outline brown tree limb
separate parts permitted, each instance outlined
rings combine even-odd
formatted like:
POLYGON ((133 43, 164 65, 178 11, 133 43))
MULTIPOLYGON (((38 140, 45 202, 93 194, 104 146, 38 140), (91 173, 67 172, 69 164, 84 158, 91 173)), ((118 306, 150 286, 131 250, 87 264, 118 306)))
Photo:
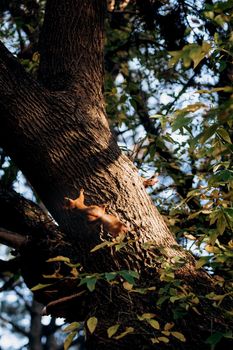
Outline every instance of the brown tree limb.
POLYGON ((74 1, 68 0, 48 0, 46 4, 45 16, 39 44, 41 59, 39 71, 40 78, 44 85, 50 89, 55 90, 74 90, 78 93, 81 89, 83 94, 91 89, 102 101, 103 69, 103 50, 104 40, 103 33, 104 27, 105 1, 99 0, 94 1, 84 0, 78 0, 74 1), (92 79, 89 79, 90 75, 92 79))
POLYGON ((27 237, 25 237, 17 233, 10 231, 4 229, 0 227, 0 243, 16 249, 20 249, 21 247, 27 243, 27 237))
POLYGON ((18 110, 20 110, 20 106, 22 106, 22 99, 23 97, 28 100, 30 99, 34 99, 36 93, 38 94, 42 89, 36 81, 25 71, 23 67, 19 62, 4 45, 1 41, 0 43, 0 104, 3 104, 8 107, 7 110, 11 111, 12 109, 9 103, 13 103, 13 107, 14 106, 18 105, 18 110))
POLYGON ((61 239, 63 235, 59 229, 50 216, 43 211, 37 204, 23 197, 17 193, 13 190, 6 190, 0 187, 0 210, 1 214, 0 219, 0 227, 4 227, 4 230, 13 231, 19 231, 21 235, 25 240, 25 236, 37 238, 48 237, 54 238, 61 239))
POLYGON ((41 322, 42 312, 41 314, 42 306, 42 305, 33 299, 31 307, 30 315, 31 315, 30 333, 29 340, 29 348, 32 349, 39 350, 43 350, 43 346, 41 342, 42 330, 43 326, 41 322))

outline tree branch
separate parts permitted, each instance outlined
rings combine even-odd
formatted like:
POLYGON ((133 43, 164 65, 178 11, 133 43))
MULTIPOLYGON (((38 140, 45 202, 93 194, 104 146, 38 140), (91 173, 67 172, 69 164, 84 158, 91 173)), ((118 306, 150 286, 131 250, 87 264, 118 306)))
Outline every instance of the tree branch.
POLYGON ((50 89, 57 90, 68 90, 72 89, 76 91, 82 89, 84 93, 86 89, 92 89, 102 100, 103 70, 103 48, 104 42, 103 37, 105 1, 99 0, 92 1, 88 0, 78 0, 74 1, 68 0, 48 0, 46 6, 44 22, 39 43, 41 59, 39 71, 39 76, 44 85, 50 89), (89 79, 90 75, 92 79, 89 79))
POLYGON ((20 333, 26 337, 29 337, 29 333, 27 332, 22 328, 15 323, 11 321, 0 315, 0 319, 4 322, 9 324, 14 328, 16 332, 20 333))
POLYGON ((1 214, 0 221, 0 226, 4 227, 3 231, 4 230, 15 231, 20 231, 21 235, 19 236, 24 238, 22 239, 28 239, 24 236, 34 237, 39 239, 45 237, 50 237, 56 239, 60 239, 63 237, 63 233, 60 232, 58 227, 52 220, 38 205, 31 201, 21 196, 13 190, 5 190, 0 187, 0 210, 1 214))
POLYGON ((4 244, 8 246, 16 249, 20 249, 21 247, 27 243, 27 238, 17 233, 10 231, 4 229, 0 227, 0 243, 4 244))
POLYGON ((22 104, 22 99, 24 98, 28 101, 30 96, 31 100, 35 96, 35 92, 38 94, 42 89, 36 81, 25 71, 23 67, 19 62, 0 41, 0 104, 7 105, 7 110, 11 111, 12 103, 14 107, 17 106, 19 111, 22 104))

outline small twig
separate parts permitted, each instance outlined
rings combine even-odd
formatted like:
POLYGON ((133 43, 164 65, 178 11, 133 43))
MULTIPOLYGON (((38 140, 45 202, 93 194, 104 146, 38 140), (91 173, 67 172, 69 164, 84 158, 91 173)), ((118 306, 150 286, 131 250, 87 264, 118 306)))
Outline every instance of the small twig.
POLYGON ((8 323, 9 324, 18 332, 22 334, 27 337, 29 337, 29 333, 27 332, 15 323, 7 319, 0 315, 0 319, 4 322, 8 323))

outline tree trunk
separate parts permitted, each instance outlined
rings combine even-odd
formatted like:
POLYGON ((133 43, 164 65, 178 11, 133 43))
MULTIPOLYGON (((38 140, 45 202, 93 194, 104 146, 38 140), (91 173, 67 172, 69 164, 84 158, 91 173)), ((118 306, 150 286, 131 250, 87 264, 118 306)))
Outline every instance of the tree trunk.
MULTIPOLYGON (((44 24, 40 40, 40 62, 38 82, 32 79, 1 44, 0 51, 0 73, 1 141, 4 148, 23 172, 58 225, 63 235, 64 244, 48 239, 50 234, 35 238, 21 249, 23 274, 29 287, 34 286, 36 281, 46 283, 42 276, 46 272, 44 260, 59 255, 67 256, 74 262, 80 262, 85 273, 98 273, 125 270, 134 270, 140 274, 140 286, 152 287, 161 284, 158 274, 163 255, 170 263, 175 256, 185 259, 186 263, 176 272, 176 276, 194 286, 198 281, 211 284, 210 278, 203 272, 195 271, 193 258, 179 247, 147 194, 137 170, 126 156, 122 154, 107 123, 102 92, 103 78, 103 37, 105 2, 101 0, 47 0, 44 24), (107 205, 107 213, 115 215, 129 229, 122 243, 127 247, 120 250, 107 248, 91 252, 94 247, 106 239, 110 242, 114 237, 104 230, 99 220, 96 225, 90 222, 76 210, 65 209, 65 197, 73 198, 77 197, 84 188, 85 205, 107 205), (29 267, 38 258, 40 268, 29 267)), ((137 349, 150 348, 153 329, 141 328, 141 333, 129 335, 121 339, 108 339, 106 331, 110 326, 120 323, 122 331, 129 326, 137 327, 139 322, 137 315, 154 311, 163 323, 171 319, 171 310, 162 311, 156 308, 153 287, 150 296, 134 294, 122 286, 121 280, 115 285, 102 280, 98 281, 94 292, 85 291, 84 296, 78 296, 83 287, 77 287, 77 282, 70 279, 69 281, 59 281, 56 290, 50 290, 50 293, 37 292, 38 299, 49 304, 47 310, 56 316, 65 316, 69 321, 86 320, 93 315, 99 320, 96 335, 88 334, 87 349, 137 349)), ((197 346, 191 342, 196 337, 191 333, 200 326, 196 324, 185 332, 188 338, 189 350, 197 346)), ((187 348, 178 342, 171 348, 180 349, 187 348)), ((181 320, 180 327, 186 326, 181 320)), ((204 333, 209 328, 205 325, 204 333)), ((197 312, 194 317, 199 318, 197 312)))
POLYGON ((29 346, 29 350, 43 350, 43 348, 41 342, 42 329, 41 318, 41 304, 38 303, 34 300, 33 299, 31 310, 31 322, 30 333, 29 346))

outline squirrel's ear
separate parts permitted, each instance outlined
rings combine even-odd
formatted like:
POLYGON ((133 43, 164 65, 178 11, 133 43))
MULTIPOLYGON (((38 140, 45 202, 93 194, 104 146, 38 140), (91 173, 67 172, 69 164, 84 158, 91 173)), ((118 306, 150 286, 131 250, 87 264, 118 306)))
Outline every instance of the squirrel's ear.
POLYGON ((71 209, 75 208, 79 209, 83 209, 87 207, 85 206, 84 201, 84 189, 81 189, 80 192, 80 196, 75 199, 74 200, 67 197, 65 197, 66 203, 67 201, 66 207, 71 209))

